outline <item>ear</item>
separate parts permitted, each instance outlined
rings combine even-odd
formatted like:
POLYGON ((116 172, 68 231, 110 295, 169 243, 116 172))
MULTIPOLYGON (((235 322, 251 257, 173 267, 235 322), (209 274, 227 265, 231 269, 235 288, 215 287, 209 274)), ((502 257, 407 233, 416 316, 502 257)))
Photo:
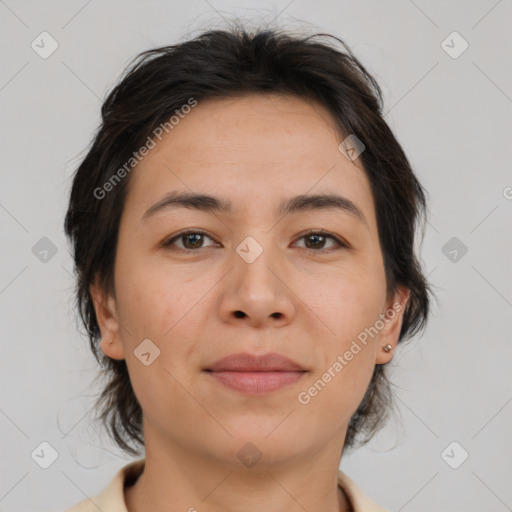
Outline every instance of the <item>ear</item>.
POLYGON ((98 279, 96 278, 94 283, 91 284, 89 289, 94 305, 97 320, 101 333, 101 342, 100 346, 104 354, 114 359, 121 360, 125 358, 124 353, 124 348, 121 342, 120 335, 120 327, 116 312, 116 305, 115 300, 112 296, 108 295, 100 284, 98 279))
POLYGON ((405 308, 410 296, 410 289, 400 285, 397 291, 391 300, 387 302, 386 309, 383 311, 381 316, 384 326, 380 332, 379 340, 376 349, 376 364, 387 364, 392 358, 397 345, 403 319, 405 308), (383 348, 390 344, 392 348, 387 353, 383 348))

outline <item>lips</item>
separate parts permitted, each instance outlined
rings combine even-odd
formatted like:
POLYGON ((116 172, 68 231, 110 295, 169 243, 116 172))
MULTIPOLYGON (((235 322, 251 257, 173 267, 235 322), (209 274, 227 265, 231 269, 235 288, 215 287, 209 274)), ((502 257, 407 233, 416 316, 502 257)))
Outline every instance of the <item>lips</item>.
POLYGON ((213 381, 221 384, 226 387, 246 395, 258 396, 268 394, 292 385, 299 381, 308 371, 292 360, 277 353, 272 353, 259 356, 247 353, 239 353, 222 358, 209 367, 205 368, 205 372, 213 377, 213 381))
POLYGON ((307 371, 297 363, 286 357, 276 353, 271 353, 263 355, 255 355, 248 353, 240 353, 227 356, 218 360, 206 369, 206 371, 219 372, 231 371, 240 372, 296 372, 307 371))

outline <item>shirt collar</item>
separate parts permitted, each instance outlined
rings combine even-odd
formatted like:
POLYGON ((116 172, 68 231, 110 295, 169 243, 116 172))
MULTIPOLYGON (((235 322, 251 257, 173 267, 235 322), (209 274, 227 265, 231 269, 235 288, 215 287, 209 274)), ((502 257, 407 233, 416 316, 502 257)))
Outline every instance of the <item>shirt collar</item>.
MULTIPOLYGON (((91 505, 91 510, 97 510, 97 508, 111 512, 128 512, 124 498, 124 488, 133 484, 142 472, 145 464, 144 458, 132 462, 126 465, 119 470, 106 488, 101 493, 91 500, 89 498, 78 505, 87 504, 91 505)), ((361 490, 349 477, 340 470, 338 470, 338 486, 342 488, 349 501, 352 508, 353 512, 388 512, 378 505, 361 491, 361 490)), ((75 511, 74 507, 66 512, 86 512, 85 508, 76 509, 75 511)))

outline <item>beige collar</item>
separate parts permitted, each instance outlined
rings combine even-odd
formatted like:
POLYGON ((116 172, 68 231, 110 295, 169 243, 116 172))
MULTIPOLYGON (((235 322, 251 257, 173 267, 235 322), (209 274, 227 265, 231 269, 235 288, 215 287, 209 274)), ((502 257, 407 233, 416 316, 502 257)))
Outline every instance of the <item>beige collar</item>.
MULTIPOLYGON (((94 497, 86 499, 64 512, 97 512, 98 509, 111 512, 128 512, 126 506, 124 498, 124 487, 133 484, 143 470, 145 459, 139 459, 128 464, 121 468, 116 474, 110 483, 101 493, 94 497)), ((354 512, 388 512, 378 505, 361 491, 361 490, 349 477, 340 470, 338 472, 338 484, 343 490, 348 498, 354 512)))

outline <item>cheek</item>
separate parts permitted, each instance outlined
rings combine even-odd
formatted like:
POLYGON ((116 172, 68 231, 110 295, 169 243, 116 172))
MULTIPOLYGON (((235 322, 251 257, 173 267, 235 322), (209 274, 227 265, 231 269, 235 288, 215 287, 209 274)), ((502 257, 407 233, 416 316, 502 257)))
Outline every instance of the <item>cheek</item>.
POLYGON ((201 289, 204 296, 204 283, 181 272, 177 274, 172 269, 149 263, 149 258, 138 257, 120 259, 116 265, 116 288, 118 299, 119 313, 126 323, 132 337, 136 339, 143 337, 163 339, 171 337, 173 330, 178 330, 187 327, 187 315, 191 313, 194 307, 201 297, 201 289))
POLYGON ((372 272, 369 266, 364 270, 351 269, 345 273, 339 271, 329 279, 323 279, 324 287, 313 287, 311 283, 303 283, 302 292, 309 307, 321 319, 322 332, 314 346, 314 360, 321 362, 307 384, 302 388, 304 400, 297 401, 315 417, 314 410, 318 411, 318 417, 325 418, 337 425, 341 425, 349 420, 361 401, 371 380, 375 364, 376 350, 379 334, 372 330, 379 319, 386 292, 384 275, 377 270, 372 272))
POLYGON ((127 266, 121 267, 118 277, 118 298, 119 316, 126 328, 121 330, 121 338, 125 351, 125 356, 134 392, 145 413, 150 416, 159 414, 160 409, 181 411, 185 415, 191 413, 186 407, 195 405, 187 401, 187 393, 183 390, 190 387, 189 375, 185 369, 196 363, 192 359, 195 337, 193 331, 198 329, 187 315, 197 314, 197 309, 201 307, 201 302, 194 307, 199 298, 190 291, 180 291, 170 277, 166 278, 152 269, 138 265, 131 268, 127 266), (148 344, 150 355, 159 354, 150 365, 145 365, 138 356, 140 343, 147 339, 151 340, 152 344, 148 344))
POLYGON ((302 386, 295 400, 297 411, 307 424, 311 432, 339 432, 349 423, 350 419, 357 409, 363 398, 370 382, 373 371, 372 359, 368 357, 369 347, 356 354, 350 361, 337 362, 338 355, 343 356, 344 351, 334 352, 328 365, 312 375, 309 381, 302 386))
POLYGON ((371 343, 363 344, 353 337, 341 340, 339 339, 323 345, 325 364, 318 368, 301 389, 297 397, 298 407, 302 409, 309 421, 315 421, 318 429, 340 429, 347 424, 361 402, 371 380, 375 364, 375 350, 371 343))
POLYGON ((386 286, 383 275, 363 269, 351 268, 344 272, 334 273, 319 280, 304 281, 301 287, 297 293, 312 312, 321 320, 322 330, 332 346, 330 352, 334 349, 341 350, 362 332, 366 328, 372 327, 379 318, 386 294, 386 286))
MULTIPOLYGON (((127 328, 120 331, 128 364, 137 372, 140 365, 134 352, 144 339, 150 339, 160 352, 156 362, 177 376, 182 375, 186 366, 194 363, 192 356, 196 341, 201 333, 202 325, 201 319, 207 315, 204 310, 209 302, 202 300, 206 288, 203 280, 194 279, 185 273, 173 273, 156 265, 144 265, 144 258, 134 259, 122 263, 116 276, 117 280, 119 317, 121 322, 127 328)), ((164 373, 160 376, 166 381, 170 376, 164 373)), ((157 389, 159 384, 154 383, 157 389)))

